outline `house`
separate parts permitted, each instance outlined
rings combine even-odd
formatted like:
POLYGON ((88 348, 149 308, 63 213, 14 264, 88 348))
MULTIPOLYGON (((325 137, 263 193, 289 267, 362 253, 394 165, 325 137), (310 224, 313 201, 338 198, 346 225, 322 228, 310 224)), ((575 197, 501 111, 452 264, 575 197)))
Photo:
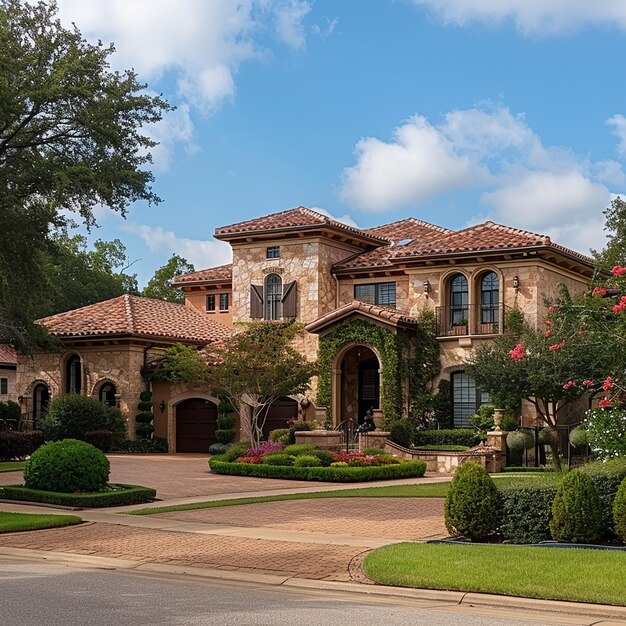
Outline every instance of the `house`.
MULTIPOLYGON (((307 397, 281 398, 270 410, 267 423, 276 428, 297 415, 331 420, 334 425, 348 418, 360 422, 370 408, 376 417, 409 415, 417 385, 408 372, 418 370, 421 357, 420 321, 427 310, 434 317, 440 356, 435 380, 450 380, 454 427, 464 426, 480 404, 491 401, 463 371, 472 349, 506 331, 506 311, 518 306, 531 322, 541 320, 545 312, 542 298, 554 296, 560 282, 574 293, 586 289, 594 270, 592 259, 553 242, 547 236, 488 222, 455 231, 410 218, 368 229, 353 228, 303 206, 215 229, 214 236, 232 247, 232 263, 175 278, 174 285, 185 292, 186 305, 175 305, 128 296, 65 313, 41 321, 65 346, 61 353, 19 357, 17 386, 29 409, 38 414, 48 395, 74 391, 115 399, 132 416, 142 383, 140 372, 148 357, 176 341, 205 347, 230 335, 239 321, 295 319, 307 329, 298 347, 310 360, 320 360, 320 373, 307 397)), ((190 389, 180 385, 154 385, 155 434, 167 437, 172 451, 194 451, 214 440, 217 400, 210 389, 190 389)))
POLYGON ((17 401, 16 384, 17 354, 14 347, 9 344, 0 344, 0 402, 17 401))

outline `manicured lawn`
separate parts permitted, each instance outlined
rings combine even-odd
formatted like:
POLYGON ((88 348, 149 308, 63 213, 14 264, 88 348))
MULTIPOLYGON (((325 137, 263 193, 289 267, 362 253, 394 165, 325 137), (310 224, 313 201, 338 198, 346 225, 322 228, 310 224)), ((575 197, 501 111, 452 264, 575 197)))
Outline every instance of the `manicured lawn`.
POLYGON ((136 510, 123 514, 142 515, 148 515, 166 512, 192 510, 229 506, 277 501, 310 499, 329 498, 374 497, 446 497, 449 482, 414 485, 388 486, 351 489, 323 492, 292 494, 285 494, 272 496, 250 497, 227 500, 220 500, 208 502, 202 502, 184 505, 178 505, 136 510))
POLYGON ((26 461, 12 461, 8 462, 0 462, 0 472, 6 472, 10 471, 23 470, 25 466, 26 461))
POLYGON ((382 584, 408 587, 479 592, 537 598, 621 605, 626 605, 626 553, 617 551, 563 549, 494 545, 456 545, 404 543, 381 547, 369 554, 364 561, 364 570, 371 579, 382 584))
POLYGON ((33 514, 0 512, 0 533, 4 533, 24 531, 58 527, 77 524, 83 521, 80 517, 73 515, 33 514))

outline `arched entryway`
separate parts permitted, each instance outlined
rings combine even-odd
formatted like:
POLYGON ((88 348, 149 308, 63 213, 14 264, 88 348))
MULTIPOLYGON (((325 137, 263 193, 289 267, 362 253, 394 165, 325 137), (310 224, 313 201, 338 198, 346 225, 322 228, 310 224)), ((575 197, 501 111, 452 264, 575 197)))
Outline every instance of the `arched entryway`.
POLYGON ((369 347, 362 345, 355 345, 347 350, 344 354, 340 364, 339 404, 340 408, 340 420, 352 419, 359 423, 363 422, 366 412, 371 409, 378 409, 380 405, 380 364, 376 353, 369 347))
POLYGON ((264 439, 266 440, 272 430, 289 428, 288 422, 293 419, 297 419, 299 406, 297 401, 289 397, 280 397, 271 404, 267 412, 267 416, 262 429, 264 439))
POLYGON ((176 404, 176 452, 208 453, 209 445, 216 443, 215 432, 217 428, 217 406, 209 400, 201 398, 191 398, 176 404))
POLYGON ((38 383, 33 387, 32 402, 32 417, 34 426, 40 425, 41 421, 46 415, 50 398, 50 394, 49 389, 45 383, 38 383))

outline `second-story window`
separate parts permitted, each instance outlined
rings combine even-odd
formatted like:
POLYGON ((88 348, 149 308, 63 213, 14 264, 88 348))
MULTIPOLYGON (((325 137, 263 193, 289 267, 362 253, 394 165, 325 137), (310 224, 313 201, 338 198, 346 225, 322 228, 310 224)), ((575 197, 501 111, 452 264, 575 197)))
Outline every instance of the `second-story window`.
POLYGON ((65 387, 66 393, 72 393, 81 394, 81 366, 80 357, 77 355, 71 355, 66 362, 66 383, 65 387))
POLYGON ((282 318, 282 308, 281 304, 282 296, 282 279, 280 275, 276 274, 269 274, 265 281, 265 286, 264 319, 269 320, 278 320, 282 318))
POLYGON ((269 259, 279 259, 280 257, 280 248, 281 247, 277 246, 266 247, 266 258, 269 259))
POLYGON ((380 283, 358 285, 354 285, 354 299, 367 303, 395 307, 396 305, 396 282, 380 283))
POLYGON ((467 278, 461 274, 457 274, 452 280, 450 284, 450 316, 452 325, 466 325, 468 318, 468 285, 467 278))
POLYGON ((499 321, 499 280, 496 272, 491 272, 482 277, 480 285, 481 289, 481 324, 497 324, 499 321))
POLYGON ((215 311, 216 309, 216 305, 215 296, 216 295, 212 294, 206 296, 206 310, 209 311, 215 311))
POLYGON ((221 294, 220 295, 220 311, 227 311, 229 307, 229 294, 227 293, 223 293, 221 294))

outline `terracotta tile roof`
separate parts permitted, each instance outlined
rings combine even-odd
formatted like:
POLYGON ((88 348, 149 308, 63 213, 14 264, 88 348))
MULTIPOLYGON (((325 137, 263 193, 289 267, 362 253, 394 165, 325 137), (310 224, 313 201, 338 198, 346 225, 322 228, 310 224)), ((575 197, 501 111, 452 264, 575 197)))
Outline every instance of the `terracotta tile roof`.
POLYGON ((183 275, 174 277, 173 284, 181 284, 195 282, 226 282, 232 280, 232 263, 212 268, 210 268, 183 275))
POLYGON ((17 357, 16 350, 14 346, 10 344, 0 344, 0 364, 9 365, 17 365, 17 357))
POLYGON ((365 231, 379 237, 383 237, 388 240, 388 244, 371 251, 360 253, 338 263, 333 267, 334 271, 362 268, 372 268, 392 266, 391 258, 394 251, 416 242, 428 241, 433 242, 454 232, 446 228, 430 224, 414 218, 409 218, 372 228, 365 231))
POLYGON ((196 343, 208 343, 224 339, 232 334, 231 329, 211 319, 202 313, 185 305, 173 303, 126 294, 119 297, 41 319, 39 323, 46 327, 49 333, 58 337, 81 337, 122 335, 127 336, 151 337, 196 343))
POLYGON ((390 255, 391 260, 448 255, 458 253, 494 250, 534 248, 552 248, 589 263, 593 262, 591 258, 568 248, 553 243, 548 236, 487 221, 487 222, 456 231, 452 231, 448 235, 431 240, 415 241, 403 247, 392 251, 390 255))
POLYGON ((370 304, 359 301, 353 301, 336 309, 308 324, 305 328, 308 332, 314 333, 318 333, 325 328, 340 322, 353 314, 358 313, 367 317, 381 321, 394 326, 400 326, 409 327, 414 326, 418 323, 416 319, 409 316, 407 312, 378 305, 370 304))
POLYGON ((313 210, 301 206, 289 210, 271 214, 254 219, 226 226, 216 228, 214 236, 218 239, 229 239, 231 235, 300 229, 304 230, 317 227, 324 226, 368 239, 373 240, 372 243, 378 243, 382 241, 380 236, 339 222, 313 210))

